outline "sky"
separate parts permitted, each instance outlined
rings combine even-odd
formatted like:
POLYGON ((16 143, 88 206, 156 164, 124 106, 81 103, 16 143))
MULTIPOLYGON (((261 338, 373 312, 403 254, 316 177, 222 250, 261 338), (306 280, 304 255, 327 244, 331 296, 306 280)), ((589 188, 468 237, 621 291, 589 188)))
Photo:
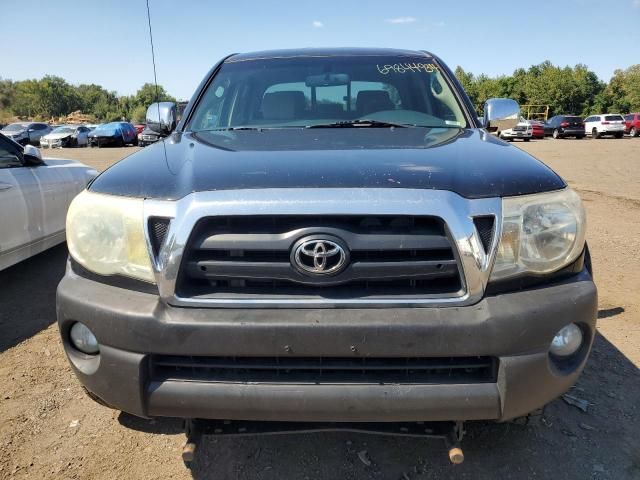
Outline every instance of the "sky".
MULTIPOLYGON (((475 74, 500 75, 547 60, 562 66, 584 63, 603 80, 608 81, 615 70, 640 62, 640 0, 538 0, 534 1, 472 0, 445 1, 417 0, 318 0, 314 1, 248 0, 225 1, 219 0, 149 0, 155 48, 158 82, 179 99, 188 99, 209 69, 221 58, 231 53, 281 48, 352 46, 424 49, 439 55, 452 69, 459 65, 475 74)), ((133 94, 143 83, 154 81, 145 0, 0 0, 0 31, 4 46, 0 69, 0 77, 18 80, 41 77, 47 74, 57 75, 74 84, 95 83, 124 95, 133 94)))

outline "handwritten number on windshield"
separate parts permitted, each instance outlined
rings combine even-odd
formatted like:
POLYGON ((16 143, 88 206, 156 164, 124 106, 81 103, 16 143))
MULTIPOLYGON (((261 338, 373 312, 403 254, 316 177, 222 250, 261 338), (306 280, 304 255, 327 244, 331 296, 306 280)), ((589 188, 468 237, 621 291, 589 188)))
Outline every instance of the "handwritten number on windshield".
POLYGON ((428 63, 429 64, 421 63, 402 63, 404 64, 382 65, 384 66, 376 65, 376 66, 380 74, 386 75, 392 72, 397 73, 403 74, 408 72, 417 73, 421 72, 428 73, 433 73, 438 71, 438 67, 434 64, 428 63))

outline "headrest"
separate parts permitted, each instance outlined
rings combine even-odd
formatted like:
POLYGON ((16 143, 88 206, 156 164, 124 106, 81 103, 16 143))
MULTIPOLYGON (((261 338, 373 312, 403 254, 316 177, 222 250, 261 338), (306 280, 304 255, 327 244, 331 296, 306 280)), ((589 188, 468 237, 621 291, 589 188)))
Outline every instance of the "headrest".
POLYGON ((263 119, 276 120, 292 120, 298 118, 303 111, 305 106, 305 97, 303 92, 299 91, 279 91, 265 94, 262 101, 261 110, 263 119))
POLYGON ((393 110, 394 106, 387 92, 383 90, 364 90, 357 93, 356 108, 360 116, 379 111, 388 110, 393 110))

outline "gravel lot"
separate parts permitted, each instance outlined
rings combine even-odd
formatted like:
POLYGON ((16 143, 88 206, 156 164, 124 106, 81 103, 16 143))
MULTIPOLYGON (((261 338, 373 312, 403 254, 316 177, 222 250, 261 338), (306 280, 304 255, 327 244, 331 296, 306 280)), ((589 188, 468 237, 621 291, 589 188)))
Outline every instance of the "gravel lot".
MULTIPOLYGON (((467 426, 469 434, 463 442, 466 460, 462 466, 449 466, 442 442, 335 433, 228 439, 205 438, 191 471, 184 468, 179 455, 184 439, 178 420, 146 421, 100 407, 84 396, 63 355, 55 322, 55 288, 63 273, 66 253, 64 244, 0 273, 0 478, 99 478, 334 479, 338 478, 409 479, 447 478, 492 479, 550 478, 559 479, 640 479, 640 444, 636 438, 640 425, 640 151, 640 138, 619 140, 548 140, 517 144, 555 168, 584 198, 589 217, 588 233, 600 295, 599 335, 587 369, 571 394, 591 402, 586 413, 558 399, 528 425, 474 423, 467 426), (365 450, 372 464, 366 466, 357 455, 365 450)), ((137 149, 127 148, 45 151, 45 156, 76 158, 101 170, 137 149)))

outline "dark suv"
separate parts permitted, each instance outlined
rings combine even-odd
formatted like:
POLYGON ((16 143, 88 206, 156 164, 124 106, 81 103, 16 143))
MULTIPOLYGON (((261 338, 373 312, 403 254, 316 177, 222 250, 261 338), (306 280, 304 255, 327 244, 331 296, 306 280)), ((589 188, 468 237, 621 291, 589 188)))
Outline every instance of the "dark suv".
POLYGON ((640 113, 632 113, 624 116, 625 126, 625 133, 630 135, 632 137, 636 137, 640 135, 640 113))
POLYGON ((520 111, 514 100, 492 99, 485 104, 483 124, 454 75, 440 59, 428 52, 385 49, 302 49, 230 55, 214 66, 199 86, 177 127, 174 104, 151 105, 146 123, 165 138, 110 167, 73 201, 66 223, 70 260, 57 294, 58 322, 65 351, 80 382, 99 402, 142 417, 310 422, 367 422, 505 420, 527 414, 559 396, 575 383, 587 360, 595 333, 597 298, 585 236, 585 213, 578 195, 546 165, 489 133, 514 127, 520 111))
POLYGON ((579 140, 586 136, 583 118, 576 116, 559 115, 551 118, 545 123, 544 128, 545 136, 551 136, 555 139, 563 138, 572 136, 579 140))

